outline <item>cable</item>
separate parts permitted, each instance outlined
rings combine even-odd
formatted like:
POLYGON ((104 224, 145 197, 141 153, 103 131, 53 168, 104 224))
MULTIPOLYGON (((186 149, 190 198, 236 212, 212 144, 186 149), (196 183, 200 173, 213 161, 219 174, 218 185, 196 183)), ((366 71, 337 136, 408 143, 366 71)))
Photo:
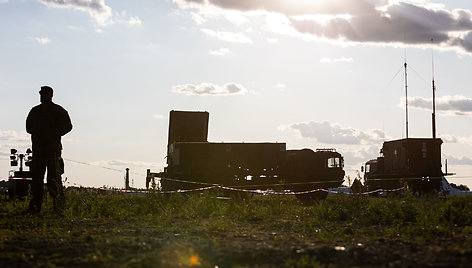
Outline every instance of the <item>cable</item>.
MULTIPOLYGON (((81 161, 74 160, 67 158, 62 158, 65 160, 76 163, 91 166, 93 166, 109 170, 116 171, 122 173, 126 172, 124 170, 107 167, 94 164, 88 163, 81 161)), ((142 173, 130 172, 130 174, 142 176, 146 176, 146 175, 142 173)))
POLYGON ((72 162, 81 164, 91 166, 99 167, 105 169, 111 170, 119 172, 123 172, 122 173, 125 171, 117 169, 108 167, 101 166, 89 163, 78 161, 66 158, 63 158, 64 160, 72 162))

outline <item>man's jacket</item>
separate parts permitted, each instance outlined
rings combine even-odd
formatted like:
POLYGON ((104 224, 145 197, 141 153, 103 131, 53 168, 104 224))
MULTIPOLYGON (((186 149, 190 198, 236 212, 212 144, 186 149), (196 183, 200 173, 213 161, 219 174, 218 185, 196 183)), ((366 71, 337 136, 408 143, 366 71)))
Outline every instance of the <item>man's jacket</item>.
POLYGON ((59 105, 56 104, 52 103, 43 103, 32 108, 28 115, 26 122, 26 131, 31 134, 32 144, 34 154, 39 154, 60 153, 62 149, 61 137, 72 130, 72 123, 67 111, 59 105))

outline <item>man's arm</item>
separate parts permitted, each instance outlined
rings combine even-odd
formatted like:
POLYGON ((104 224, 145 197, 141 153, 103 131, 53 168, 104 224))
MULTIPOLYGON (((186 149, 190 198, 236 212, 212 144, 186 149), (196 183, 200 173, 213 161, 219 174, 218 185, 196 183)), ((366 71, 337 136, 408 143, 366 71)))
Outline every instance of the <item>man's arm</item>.
POLYGON ((60 129, 60 135, 63 136, 71 131, 73 127, 68 112, 64 109, 62 109, 62 115, 60 129))
POLYGON ((34 124, 35 126, 35 121, 34 117, 33 108, 29 113, 26 120, 26 129, 27 133, 32 134, 33 134, 35 129, 34 124))

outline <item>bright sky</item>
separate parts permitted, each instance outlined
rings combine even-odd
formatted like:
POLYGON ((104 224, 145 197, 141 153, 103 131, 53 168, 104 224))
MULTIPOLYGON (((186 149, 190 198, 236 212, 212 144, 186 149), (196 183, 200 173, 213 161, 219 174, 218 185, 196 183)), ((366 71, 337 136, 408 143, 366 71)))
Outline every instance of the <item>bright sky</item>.
POLYGON ((437 120, 438 136, 443 139, 442 160, 448 159, 448 171, 457 173, 449 181, 472 186, 472 94, 470 90, 472 59, 472 2, 468 0, 317 0, 139 0, 0 0, 0 164, 0 181, 8 178, 10 147, 23 152, 30 146, 29 136, 25 131, 25 119, 30 109, 39 103, 39 86, 50 85, 55 89, 54 102, 67 108, 75 128, 63 138, 63 157, 67 159, 65 175, 71 182, 86 186, 124 186, 124 169, 129 166, 134 186, 144 187, 146 169, 161 171, 165 163, 169 110, 197 110, 210 112, 209 140, 219 142, 287 142, 287 149, 318 148, 336 148, 345 157, 347 174, 352 178, 363 163, 378 156, 383 141, 405 137, 404 80, 402 68, 406 56, 408 64, 409 104, 409 137, 431 137, 432 59, 434 54, 434 71, 437 88, 437 120))

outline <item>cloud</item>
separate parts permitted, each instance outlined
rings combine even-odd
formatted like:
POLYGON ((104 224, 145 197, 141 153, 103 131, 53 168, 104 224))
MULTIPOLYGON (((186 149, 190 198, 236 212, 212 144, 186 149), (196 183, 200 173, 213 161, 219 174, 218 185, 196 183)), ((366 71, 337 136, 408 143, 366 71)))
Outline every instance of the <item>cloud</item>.
POLYGON ((347 128, 327 122, 316 122, 312 121, 308 122, 296 123, 289 125, 289 129, 299 132, 303 138, 309 138, 317 140, 319 142, 329 144, 375 144, 381 142, 387 138, 383 131, 376 129, 365 131, 351 128, 347 128))
POLYGON ((212 55, 218 56, 222 56, 226 55, 231 52, 228 48, 221 48, 217 50, 209 50, 209 53, 212 55))
POLYGON ((0 158, 5 159, 10 155, 10 149, 17 149, 21 153, 27 149, 31 145, 30 139, 30 135, 25 132, 19 132, 11 130, 7 130, 3 131, 0 130, 0 158))
POLYGON ((29 135, 25 132, 19 132, 11 130, 1 131, 0 129, 0 142, 3 143, 23 143, 31 141, 29 135))
POLYGON ((442 9, 436 10, 425 7, 407 3, 401 2, 399 3, 390 5, 383 10, 379 10, 372 6, 367 8, 363 14, 353 15, 350 19, 340 18, 333 19, 324 24, 313 20, 298 20, 292 19, 292 25, 297 31, 319 37, 337 40, 342 40, 363 43, 407 43, 405 44, 428 46, 433 44, 440 47, 458 48, 472 53, 472 37, 470 32, 472 29, 472 13, 468 10, 458 10, 450 11, 442 9))
MULTIPOLYGON (((460 115, 472 115, 472 99, 461 95, 457 95, 453 96, 444 96, 436 99, 436 111, 443 112, 447 114, 460 115)), ((432 110, 432 99, 430 98, 416 97, 412 97, 408 99, 409 106, 421 109, 432 110)))
POLYGON ((205 29, 201 29, 202 32, 208 35, 216 38, 220 40, 228 42, 241 43, 252 43, 252 40, 248 37, 242 33, 237 33, 220 31, 216 31, 209 29, 203 28, 205 29))
POLYGON ((275 44, 279 42, 279 39, 275 38, 268 38, 266 41, 268 42, 266 43, 275 44))
POLYGON ((134 26, 138 26, 142 25, 142 22, 139 17, 135 16, 136 17, 130 17, 127 22, 130 25, 134 26))
POLYGON ((330 59, 332 58, 325 58, 327 57, 320 59, 320 63, 335 63, 348 62, 352 62, 354 61, 353 58, 345 58, 345 57, 330 59))
POLYGON ((380 144, 378 145, 362 146, 359 148, 347 150, 345 149, 341 152, 344 158, 346 166, 349 166, 354 169, 358 169, 359 168, 359 164, 363 164, 369 160, 377 158, 380 154, 380 148, 381 148, 380 144))
MULTIPOLYGON (((201 10, 212 8, 219 9, 223 12, 229 10, 238 11, 244 14, 253 14, 257 12, 269 16, 273 14, 280 14, 286 18, 286 23, 277 25, 278 33, 284 33, 293 35, 300 34, 317 39, 331 40, 356 43, 383 44, 390 44, 395 45, 401 43, 419 46, 435 46, 441 48, 452 48, 472 52, 472 11, 463 9, 446 10, 444 5, 433 4, 428 1, 400 1, 378 0, 339 0, 299 1, 277 0, 244 0, 234 1, 212 0, 173 0, 182 8, 201 10)), ((275 29, 269 25, 268 29, 275 29)))
POLYGON ((180 8, 185 9, 196 9, 198 12, 190 12, 192 19, 199 25, 206 23, 210 19, 218 18, 223 17, 227 21, 235 25, 241 25, 250 21, 245 14, 237 10, 227 9, 223 9, 211 5, 207 5, 202 1, 173 0, 173 2, 177 3, 180 8))
POLYGON ((37 0, 41 3, 45 5, 50 7, 63 8, 70 8, 75 9, 86 12, 90 15, 95 22, 100 26, 106 26, 112 23, 111 16, 112 18, 112 9, 106 5, 104 0, 37 0))
POLYGON ((0 3, 8 3, 10 1, 8 0, 0 0, 0 3))
POLYGON ((44 45, 51 43, 51 40, 47 37, 36 37, 34 38, 39 44, 44 45))
POLYGON ((280 90, 282 90, 286 89, 287 86, 284 84, 278 83, 280 84, 276 84, 274 87, 280 90))
POLYGON ((439 136, 443 141, 445 143, 458 143, 460 142, 460 138, 459 138, 455 136, 444 134, 440 134, 439 136))
POLYGON ((459 157, 451 156, 447 156, 449 166, 450 165, 472 165, 472 158, 466 157, 467 156, 459 157))
POLYGON ((180 94, 189 95, 195 95, 204 96, 208 95, 215 96, 224 96, 241 94, 245 94, 247 91, 242 85, 234 83, 227 83, 222 86, 215 85, 211 83, 202 83, 199 85, 187 84, 174 86, 172 89, 172 92, 180 94))
POLYGON ((290 15, 301 15, 309 13, 332 14, 343 14, 351 12, 362 12, 366 7, 371 5, 369 0, 338 0, 304 1, 276 0, 240 0, 236 1, 232 0, 173 0, 182 8, 191 8, 212 7, 216 7, 224 9, 244 11, 244 12, 253 11, 264 11, 275 12, 290 15))
POLYGON ((202 24, 207 20, 201 15, 197 13, 193 12, 191 14, 192 18, 195 22, 196 23, 198 24, 196 25, 200 25, 202 24))

